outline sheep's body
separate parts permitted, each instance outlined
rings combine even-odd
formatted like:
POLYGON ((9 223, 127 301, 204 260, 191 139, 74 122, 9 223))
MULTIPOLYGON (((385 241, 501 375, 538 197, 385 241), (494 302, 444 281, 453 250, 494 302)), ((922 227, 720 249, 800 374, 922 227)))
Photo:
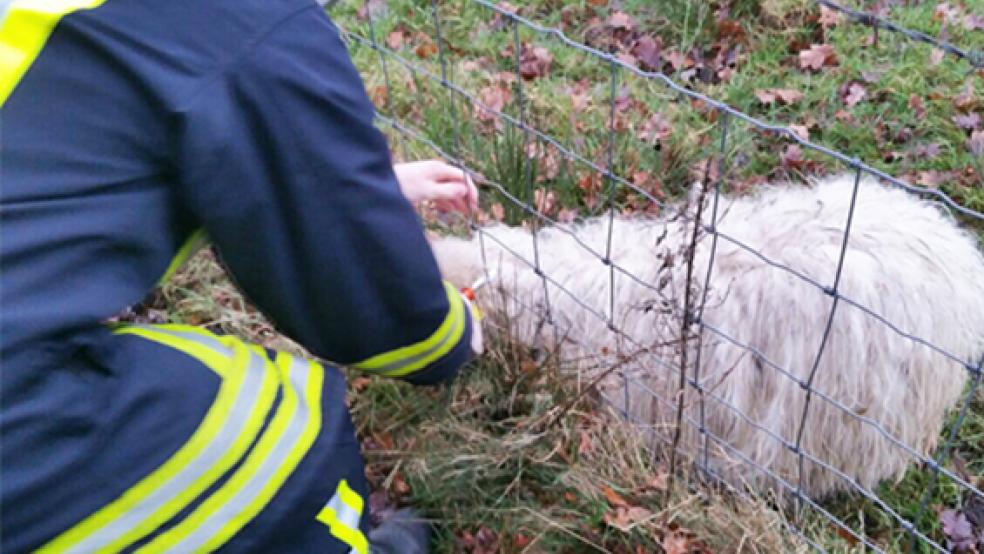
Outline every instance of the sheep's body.
MULTIPOLYGON (((860 190, 838 290, 847 300, 839 300, 822 356, 816 360, 834 299, 825 291, 722 238, 717 241, 703 322, 758 350, 760 357, 704 329, 698 379, 704 389, 703 414, 706 429, 721 440, 708 442, 709 462, 723 478, 778 489, 776 480, 748 471, 747 460, 763 468, 814 496, 850 488, 848 481, 822 465, 826 464, 870 489, 880 480, 900 477, 913 459, 898 443, 924 454, 935 448, 946 411, 954 406, 969 376, 965 367, 904 336, 850 303, 867 307, 903 331, 970 362, 984 350, 984 260, 974 240, 936 207, 901 191, 863 181, 860 190), (808 394, 802 385, 816 367, 802 441, 803 465, 788 445, 796 443, 808 394), (789 370, 786 376, 771 365, 789 370)), ((612 374, 605 386, 620 388, 609 396, 638 421, 668 428, 674 421, 681 349, 676 345, 658 346, 679 337, 686 277, 685 251, 691 231, 686 221, 615 219, 610 258, 615 263, 613 297, 611 269, 561 229, 547 228, 538 232, 539 262, 548 284, 501 245, 533 262, 532 238, 528 230, 498 226, 485 229, 485 258, 496 285, 482 290, 481 306, 495 317, 508 316, 518 328, 519 339, 538 344, 549 342, 554 333, 540 324, 547 303, 564 340, 561 351, 568 357, 596 356, 609 365, 617 351, 632 358, 622 367, 629 380, 612 374), (614 325, 632 339, 612 333, 603 318, 611 314, 614 325), (647 285, 623 275, 623 269, 647 285)), ((753 197, 721 200, 717 229, 824 286, 834 285, 854 179, 841 176, 808 186, 768 187, 753 197)), ((448 238, 434 242, 435 254, 446 277, 463 286, 484 274, 479 241, 448 238)), ((683 444, 694 455, 702 453, 698 428, 702 409, 695 387, 686 386, 683 444)), ((602 255, 606 251, 608 220, 602 217, 571 229, 584 244, 602 255)), ((706 236, 696 244, 693 303, 699 306, 713 238, 706 236)), ((687 354, 692 362, 697 355, 693 340, 687 354)), ((687 378, 696 377, 691 362, 687 378)))

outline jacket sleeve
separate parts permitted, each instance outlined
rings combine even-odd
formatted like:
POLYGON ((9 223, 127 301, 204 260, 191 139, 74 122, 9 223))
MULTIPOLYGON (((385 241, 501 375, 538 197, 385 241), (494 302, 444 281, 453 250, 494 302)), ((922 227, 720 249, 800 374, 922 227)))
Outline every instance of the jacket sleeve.
POLYGON ((203 84, 178 110, 176 163, 181 198, 204 227, 241 289, 281 330, 321 358, 417 383, 430 383, 450 378, 470 355, 471 318, 457 290, 442 281, 416 213, 399 191, 385 137, 373 126, 373 109, 336 28, 322 11, 313 5, 278 23, 244 53, 203 84))

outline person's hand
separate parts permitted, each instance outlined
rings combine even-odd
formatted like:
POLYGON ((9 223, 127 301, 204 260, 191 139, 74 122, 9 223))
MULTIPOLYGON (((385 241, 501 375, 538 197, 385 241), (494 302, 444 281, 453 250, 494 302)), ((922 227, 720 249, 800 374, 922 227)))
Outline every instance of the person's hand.
POLYGON ((462 170, 439 160, 428 160, 393 165, 403 195, 413 204, 428 201, 432 202, 435 208, 442 211, 456 211, 464 213, 477 209, 478 201, 477 189, 471 178, 462 170))

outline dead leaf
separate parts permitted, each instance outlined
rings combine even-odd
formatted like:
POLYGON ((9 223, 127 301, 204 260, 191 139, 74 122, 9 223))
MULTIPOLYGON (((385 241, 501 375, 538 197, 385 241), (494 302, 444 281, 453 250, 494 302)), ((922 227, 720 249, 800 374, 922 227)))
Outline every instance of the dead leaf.
POLYGON ((427 40, 416 47, 415 53, 418 57, 422 59, 426 59, 433 55, 436 55, 438 52, 438 48, 436 44, 428 38, 427 40))
POLYGON ((393 31, 387 36, 386 43, 388 47, 393 50, 399 50, 403 47, 404 41, 404 33, 401 31, 393 31))
POLYGON ((761 103, 768 105, 778 100, 783 104, 789 105, 794 103, 803 98, 803 93, 792 89, 758 89, 754 93, 761 103))
POLYGON ((603 7, 608 5, 608 0, 587 0, 588 4, 599 7, 603 7))
POLYGON ((517 533, 513 538, 513 543, 515 547, 521 549, 527 547, 533 541, 532 537, 526 535, 521 533, 517 533))
POLYGON ((575 503, 577 500, 577 496, 573 493, 574 492, 568 491, 564 493, 564 499, 571 503, 575 503))
POLYGON ((602 492, 605 497, 610 505, 614 506, 623 507, 627 508, 629 506, 627 502, 610 487, 606 485, 601 488, 602 492))
POLYGON ((857 81, 850 81, 840 88, 840 94, 842 101, 849 107, 853 107, 865 98, 867 91, 861 83, 857 81))
POLYGON ((911 94, 908 101, 908 107, 913 110, 917 117, 920 118, 924 117, 926 112, 924 104, 922 100, 919 96, 915 94, 911 94))
POLYGON ((670 63, 674 70, 678 70, 688 68, 694 66, 694 61, 690 58, 677 50, 672 50, 663 57, 670 63))
POLYGON ((633 47, 631 52, 641 63, 643 68, 649 70, 659 70, 661 62, 662 39, 658 37, 655 39, 647 35, 639 38, 633 47))
POLYGON ((553 190, 548 191, 540 186, 534 192, 534 204, 537 211, 545 215, 550 216, 556 209, 558 205, 556 194, 553 190))
POLYGON ((660 111, 652 114, 645 124, 639 134, 640 139, 649 143, 655 143, 659 141, 663 141, 669 138, 672 132, 672 128, 670 123, 660 111))
POLYGON ((930 53, 929 58, 929 66, 938 66, 942 62, 945 55, 944 51, 938 48, 933 48, 930 53))
POLYGON ((356 14, 359 20, 365 21, 370 17, 375 19, 380 17, 388 10, 387 0, 368 0, 362 4, 356 14))
POLYGON ((849 112, 845 110, 838 110, 834 115, 835 118, 843 123, 850 123, 854 121, 854 116, 849 112))
POLYGON ((984 156, 984 130, 976 130, 971 133, 971 137, 967 141, 967 145, 968 151, 977 156, 984 156))
POLYGON ((802 125, 789 125, 789 129, 793 131, 796 135, 805 140, 809 140, 809 133, 807 127, 802 125))
POLYGON ((593 446, 591 436, 586 430, 580 430, 580 436, 578 450, 578 454, 582 456, 589 453, 593 450, 593 446))
POLYGON ((520 59, 520 73, 523 78, 527 80, 546 76, 553 60, 553 56, 546 47, 522 45, 520 59))
POLYGON ((941 147, 939 143, 931 143, 927 144, 923 144, 917 145, 914 151, 914 157, 921 159, 927 159, 931 160, 937 157, 941 152, 941 147))
POLYGON ((984 30, 984 16, 980 15, 973 14, 969 14, 964 17, 963 24, 964 28, 971 31, 976 30, 984 30))
POLYGON ((688 538, 680 534, 673 532, 665 534, 660 544, 666 554, 688 554, 690 549, 690 542, 688 538))
POLYGON ((954 552, 963 552, 969 554, 976 551, 976 546, 977 540, 973 529, 969 521, 962 512, 950 509, 942 511, 939 515, 939 518, 946 536, 947 536, 949 549, 954 552))
POLYGON ((651 488, 660 491, 665 491, 668 486, 668 475, 665 471, 661 471, 651 478, 647 485, 651 488))
POLYGON ((835 10, 829 8, 821 4, 820 9, 820 15, 818 21, 825 30, 840 23, 841 17, 841 13, 835 10))
POLYGON ((615 11, 608 20, 607 25, 612 28, 617 29, 631 30, 634 28, 635 24, 634 20, 627 14, 620 11, 615 11))
POLYGON ((968 81, 961 93, 955 97, 953 102, 955 107, 959 110, 964 111, 968 111, 974 107, 977 103, 977 100, 970 82, 968 81))
POLYGON ((943 22, 953 23, 957 20, 961 13, 959 8, 956 6, 951 6, 948 2, 938 3, 935 8, 933 16, 933 20, 943 22))
POLYGON ((806 69, 819 70, 828 65, 833 65, 837 63, 837 58, 832 45, 828 44, 812 44, 810 48, 799 52, 799 63, 801 69, 806 69))
POLYGON ((798 144, 789 144, 785 149, 781 155, 781 162, 784 167, 798 169, 802 167, 804 163, 804 159, 802 150, 798 144))
POLYGON ((972 112, 971 113, 954 116, 952 119, 959 127, 970 130, 975 130, 981 125, 981 117, 978 113, 972 112))
POLYGON ((503 109, 511 100, 511 89, 501 83, 483 88, 479 92, 479 97, 481 104, 476 103, 475 108, 477 119, 486 123, 493 122, 499 124, 499 113, 503 113, 503 109))
POLYGON ((948 175, 944 172, 935 170, 919 171, 916 183, 931 189, 936 189, 947 180, 948 175))

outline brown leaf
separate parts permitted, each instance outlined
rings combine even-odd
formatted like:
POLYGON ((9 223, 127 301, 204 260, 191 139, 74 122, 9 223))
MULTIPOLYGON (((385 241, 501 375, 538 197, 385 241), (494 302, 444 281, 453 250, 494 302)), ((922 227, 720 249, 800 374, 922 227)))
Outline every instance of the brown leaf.
POLYGON ((809 140, 809 133, 807 127, 802 125, 798 125, 792 124, 794 125, 789 125, 790 130, 792 130, 796 135, 805 140, 809 140))
POLYGON ((603 7, 608 5, 608 0, 587 0, 587 3, 591 5, 599 7, 603 7))
POLYGON ((841 87, 840 93, 842 101, 849 107, 853 107, 866 97, 867 91, 861 83, 857 81, 850 81, 841 87))
POLYGON ((576 503, 577 501, 577 495, 570 491, 568 491, 564 493, 564 499, 571 503, 576 503))
POLYGON ((660 545, 666 554, 688 554, 690 549, 690 542, 688 538, 678 533, 672 532, 665 534, 660 545))
POLYGON ((659 69, 661 62, 662 39, 658 37, 654 39, 646 34, 637 40, 631 52, 641 63, 644 69, 651 70, 655 70, 659 69))
POLYGON ((593 450, 593 446, 591 436, 586 430, 580 430, 580 436, 578 450, 578 454, 582 456, 589 453, 593 450))
POLYGON ((941 147, 939 143, 931 143, 927 144, 921 144, 917 145, 914 151, 914 157, 922 159, 929 159, 931 160, 937 157, 941 152, 941 147))
POLYGON ((504 108, 511 99, 511 90, 507 87, 499 84, 486 87, 479 91, 479 98, 482 105, 476 104, 475 109, 477 119, 487 123, 492 122, 499 123, 499 116, 497 112, 502 113, 504 108))
POLYGON ((515 547, 521 549, 527 547, 533 541, 532 537, 525 535, 521 533, 517 533, 513 538, 513 543, 515 547))
POLYGON ((520 57, 520 73, 523 78, 527 80, 546 76, 549 70, 554 57, 546 47, 522 45, 520 57))
POLYGON ((805 161, 802 150, 797 144, 789 144, 785 149, 781 155, 781 162, 783 166, 795 169, 802 167, 805 161))
POLYGON ((768 105, 774 102, 778 99, 781 103, 789 105, 794 103, 803 98, 803 93, 792 89, 760 89, 755 91, 755 95, 759 99, 761 103, 768 105))
POLYGON ((837 58, 832 45, 828 44, 812 44, 810 48, 799 52, 799 63, 801 69, 806 69, 819 70, 828 65, 833 65, 837 63, 837 58))
POLYGON ((845 110, 838 110, 834 115, 835 118, 844 123, 850 123, 854 121, 854 116, 849 112, 845 110))
POLYGON ((977 156, 984 156, 984 130, 976 130, 971 133, 971 137, 967 141, 967 147, 968 151, 977 156))
POLYGON ((964 514, 959 511, 950 509, 942 511, 939 515, 940 522, 951 546, 951 551, 969 553, 976 552, 976 544, 977 542, 974 531, 970 523, 964 514))
POLYGON ((971 112, 971 113, 954 116, 952 119, 959 127, 970 130, 975 130, 981 125, 981 116, 975 112, 971 112))
POLYGON ((388 8, 386 0, 368 0, 362 4, 356 14, 358 19, 365 21, 371 16, 375 19, 381 16, 386 12, 388 8))
POLYGON ((955 107, 959 110, 964 111, 968 111, 974 107, 977 103, 977 100, 970 82, 968 81, 965 87, 961 93, 955 97, 953 102, 955 107))
POLYGON ((649 487, 656 490, 661 491, 665 491, 668 486, 668 475, 665 471, 661 471, 651 478, 647 485, 649 487))
POLYGON ((389 48, 393 50, 399 50, 403 47, 404 41, 404 33, 401 31, 393 31, 387 36, 386 43, 389 48))
POLYGON ((948 174, 944 172, 935 170, 931 170, 927 171, 918 172, 917 183, 931 189, 936 189, 947 180, 948 174))
POLYGON ((984 30, 984 16, 980 15, 973 14, 969 14, 964 17, 963 24, 964 28, 968 30, 984 30))
POLYGON ((913 110, 917 117, 920 118, 924 117, 926 112, 924 104, 922 100, 919 96, 915 94, 911 94, 908 101, 908 107, 913 110))
POLYGON ((537 211, 548 216, 552 215, 558 205, 556 194, 553 190, 548 191, 542 187, 538 187, 534 192, 534 204, 537 211))
POLYGON ((602 487, 602 493, 606 498, 609 504, 613 506, 624 507, 628 508, 628 503, 610 487, 606 485, 602 487))
POLYGON ((607 25, 612 28, 617 29, 632 30, 635 26, 635 22, 632 17, 625 13, 620 11, 615 11, 607 21, 607 25))
POLYGON ((821 4, 820 9, 820 15, 818 20, 822 27, 825 29, 835 26, 840 23, 841 17, 840 12, 829 8, 821 4))
POLYGON ((670 63, 674 70, 679 70, 682 68, 688 68, 694 66, 694 61, 688 56, 686 56, 678 50, 673 50, 662 56, 670 63))
POLYGON ((945 55, 944 51, 938 48, 933 48, 930 53, 929 58, 929 66, 937 66, 941 64, 945 55))
POLYGON ((436 44, 432 41, 428 39, 416 47, 415 53, 419 58, 426 59, 433 55, 438 54, 438 48, 436 44))

